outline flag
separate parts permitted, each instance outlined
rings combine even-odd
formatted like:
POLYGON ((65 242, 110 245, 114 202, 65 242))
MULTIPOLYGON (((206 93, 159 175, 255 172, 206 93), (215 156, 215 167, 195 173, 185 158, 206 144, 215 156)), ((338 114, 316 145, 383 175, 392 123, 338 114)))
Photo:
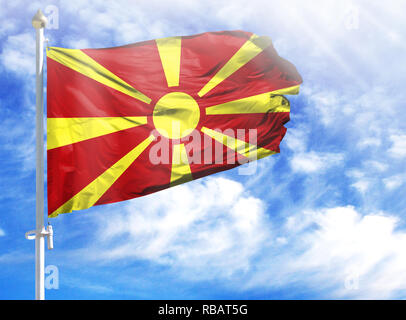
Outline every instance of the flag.
POLYGON ((225 31, 186 36, 164 38, 117 47, 97 49, 71 49, 52 47, 47 48, 47 153, 48 213, 51 218, 59 214, 143 196, 173 186, 238 166, 248 161, 262 158, 279 152, 279 145, 286 131, 284 125, 289 119, 290 105, 284 94, 297 94, 302 80, 295 67, 276 53, 270 38, 243 31, 225 31))

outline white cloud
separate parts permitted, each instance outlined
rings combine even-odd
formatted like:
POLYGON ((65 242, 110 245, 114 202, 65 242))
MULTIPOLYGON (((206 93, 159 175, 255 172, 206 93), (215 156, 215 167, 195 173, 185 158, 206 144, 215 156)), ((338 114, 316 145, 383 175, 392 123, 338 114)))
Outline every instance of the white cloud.
POLYGON ((319 230, 305 237, 309 247, 296 261, 296 268, 316 268, 322 272, 321 278, 335 276, 337 281, 345 279, 355 273, 360 277, 359 292, 347 292, 345 287, 338 287, 336 294, 345 296, 350 295, 379 298, 390 297, 391 293, 406 286, 406 275, 399 272, 399 267, 406 264, 406 253, 403 248, 406 244, 406 232, 396 232, 395 229, 398 219, 392 216, 370 214, 363 216, 350 207, 327 209, 323 212, 313 213, 313 221, 318 225, 319 230), (395 274, 398 279, 397 284, 391 281, 395 274), (379 283, 379 287, 375 284, 379 283))
POLYGON ((289 128, 283 140, 283 143, 291 150, 295 152, 304 152, 307 148, 307 143, 308 131, 310 131, 306 128, 289 128))
POLYGON ((5 68, 16 73, 20 75, 25 75, 29 76, 35 74, 35 47, 36 43, 34 35, 35 33, 33 31, 9 36, 5 42, 1 54, 0 59, 2 63, 5 68))
POLYGON ((27 252, 25 252, 14 250, 16 251, 11 251, 0 255, 0 264, 5 264, 14 265, 22 263, 26 263, 29 261, 33 262, 34 260, 34 254, 32 253, 27 254, 27 252))
POLYGON ((10 33, 14 31, 15 31, 17 23, 18 22, 13 19, 7 20, 4 17, 2 20, 3 22, 0 27, 0 36, 2 36, 10 33))
POLYGON ((406 156, 406 135, 391 135, 390 138, 392 145, 388 151, 392 157, 397 158, 402 158, 406 156))
POLYGON ((388 190, 392 190, 397 188, 406 183, 406 175, 405 174, 401 174, 397 175, 391 176, 382 180, 385 186, 388 190))
POLYGON ((381 213, 362 215, 352 207, 337 207, 335 208, 307 211, 288 217, 283 233, 287 239, 286 244, 263 262, 264 267, 268 262, 268 269, 263 269, 248 282, 248 287, 265 286, 279 286, 294 283, 303 284, 321 292, 326 288, 330 292, 327 297, 378 299, 396 297, 406 286, 406 275, 403 270, 406 263, 406 232, 395 230, 399 220, 395 216, 386 215, 381 213), (348 286, 348 280, 356 278, 358 288, 348 286))
MULTIPOLYGON (((19 163, 18 172, 26 174, 32 171, 35 167, 35 125, 33 122, 35 116, 32 109, 27 106, 25 117, 17 119, 18 120, 6 116, 3 120, 0 120, 0 125, 2 129, 0 132, 0 140, 2 144, 2 148, 8 153, 8 158, 4 160, 4 162, 13 161, 19 163)), ((3 105, 3 107, 12 109, 13 106, 7 106, 3 105)))
POLYGON ((252 7, 246 6, 244 10, 241 10, 241 4, 235 1, 225 4, 220 5, 216 14, 216 15, 220 21, 225 21, 228 25, 229 28, 233 28, 237 29, 249 21, 249 19, 257 14, 257 12, 254 12, 252 7))
POLYGON ((98 283, 93 283, 91 280, 83 279, 83 277, 79 278, 72 277, 69 275, 64 274, 63 279, 63 285, 76 290, 79 289, 83 290, 90 291, 93 293, 104 294, 109 294, 115 291, 113 289, 98 283))
MULTIPOLYGON (((204 17, 203 11, 200 4, 186 1, 177 1, 169 3, 158 1, 139 2, 135 4, 124 1, 107 2, 101 1, 84 2, 82 1, 71 1, 64 6, 65 12, 74 15, 76 23, 69 25, 70 30, 77 34, 82 30, 86 30, 86 35, 91 47, 101 47, 106 46, 106 38, 110 43, 112 42, 119 45, 168 36, 188 34, 188 29, 184 24, 179 23, 179 19, 187 19, 193 16, 193 26, 198 29, 201 24, 201 20, 197 13, 204 17)), ((65 45, 69 45, 70 40, 66 38, 67 42, 65 45)))
POLYGON ((363 165, 366 167, 367 167, 372 171, 383 172, 387 170, 388 169, 388 165, 385 163, 375 160, 366 160, 363 165))
POLYGON ((371 184, 369 180, 365 179, 359 179, 358 181, 350 185, 353 187, 357 189, 360 193, 364 194, 369 188, 371 184))
POLYGON ((362 194, 366 193, 370 187, 372 183, 372 178, 366 176, 367 174, 366 170, 363 168, 361 169, 352 169, 347 171, 346 174, 350 178, 355 181, 355 182, 350 185, 352 187, 362 194))
POLYGON ((0 228, 0 237, 3 236, 5 236, 5 234, 4 230, 0 228))
MULTIPOLYGON (((337 119, 337 113, 340 112, 341 114, 341 102, 334 91, 327 90, 319 92, 312 92, 308 89, 309 94, 311 98, 311 101, 309 105, 312 109, 317 111, 320 116, 320 120, 325 126, 331 125, 335 123, 337 119)), ((306 95, 306 90, 301 91, 306 95)))
POLYGON ((313 173, 322 172, 333 166, 337 166, 342 162, 344 158, 342 154, 336 153, 319 153, 312 151, 308 152, 296 153, 293 156, 290 163, 292 170, 295 172, 313 173))
MULTIPOLYGON (((305 110, 308 117, 324 125, 330 134, 347 137, 349 143, 348 147, 354 145, 364 148, 375 148, 381 145, 383 140, 392 135, 393 131, 400 132, 403 125, 404 119, 403 115, 398 115, 398 101, 404 99, 403 92, 396 92, 389 96, 390 88, 377 85, 369 89, 359 92, 350 91, 341 93, 333 89, 306 88, 301 94, 305 95, 308 99, 305 110)), ((393 138, 399 143, 399 147, 403 147, 401 143, 402 136, 400 134, 399 139, 393 138)))
POLYGON ((124 210, 99 220, 99 237, 96 242, 101 245, 94 255, 95 259, 113 260, 130 258, 145 259, 182 268, 187 271, 194 270, 204 274, 208 277, 227 276, 235 272, 248 269, 252 258, 267 239, 270 229, 264 210, 264 205, 261 200, 250 196, 240 183, 224 178, 208 178, 204 182, 198 181, 166 190, 145 199, 138 199, 129 203, 124 210))
POLYGON ((404 270, 406 263, 406 232, 396 230, 399 218, 380 212, 363 215, 351 206, 299 211, 288 216, 277 229, 270 215, 265 214, 262 201, 249 195, 240 183, 225 178, 210 178, 203 182, 199 181, 161 192, 159 202, 153 196, 131 202, 118 212, 109 212, 108 216, 97 216, 97 228, 93 246, 79 250, 81 261, 103 262, 145 260, 170 267, 177 276, 193 281, 199 281, 211 279, 232 281, 227 283, 237 290, 245 290, 284 287, 295 284, 329 298, 384 298, 403 297, 399 293, 406 285, 404 270), (349 285, 355 278, 356 288, 349 285))
MULTIPOLYGON (((404 171, 403 164, 393 159, 401 159, 406 156, 406 137, 403 133, 405 117, 399 111, 399 102, 405 99, 403 91, 394 90, 386 85, 377 85, 382 80, 377 78, 374 85, 366 90, 360 89, 356 90, 350 89, 341 91, 330 88, 318 89, 310 87, 300 93, 307 98, 304 109, 308 125, 303 130, 307 130, 310 135, 319 137, 318 141, 331 143, 337 148, 341 148, 346 161, 346 167, 342 167, 350 180, 346 188, 353 188, 360 193, 356 196, 364 203, 360 206, 372 208, 380 205, 390 197, 385 192, 402 185, 398 178, 390 182, 391 177, 397 176, 404 171)), ((300 160, 296 163, 305 171, 314 172, 321 166, 321 161, 315 157, 309 156, 302 159, 295 153, 292 160, 300 160)), ((318 146, 317 150, 324 151, 323 147, 318 146)), ((311 150, 312 146, 306 147, 311 150)))
POLYGON ((74 49, 83 49, 91 47, 88 40, 83 38, 78 39, 74 38, 76 39, 66 39, 67 47, 74 49))
POLYGON ((379 147, 381 144, 381 140, 377 138, 371 137, 373 138, 367 137, 360 139, 357 144, 357 146, 361 148, 374 147, 379 147))

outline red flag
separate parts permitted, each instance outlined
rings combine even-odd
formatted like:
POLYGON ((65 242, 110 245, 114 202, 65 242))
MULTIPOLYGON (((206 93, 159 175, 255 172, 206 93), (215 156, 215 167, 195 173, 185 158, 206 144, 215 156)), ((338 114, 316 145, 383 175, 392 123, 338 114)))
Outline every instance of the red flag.
POLYGON ((48 212, 51 217, 64 213, 141 196, 214 173, 232 168, 248 161, 278 153, 280 143, 286 131, 284 125, 289 119, 290 104, 283 94, 297 94, 302 79, 292 64, 278 56, 269 38, 242 31, 204 33, 192 36, 163 38, 119 47, 99 49, 69 49, 52 47, 47 50, 47 84, 48 212))

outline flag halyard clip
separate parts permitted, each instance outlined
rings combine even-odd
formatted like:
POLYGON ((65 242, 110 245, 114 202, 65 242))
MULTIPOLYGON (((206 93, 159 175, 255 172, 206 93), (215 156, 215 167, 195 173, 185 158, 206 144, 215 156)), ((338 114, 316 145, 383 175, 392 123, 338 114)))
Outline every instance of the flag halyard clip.
POLYGON ((49 38, 45 38, 43 42, 44 42, 46 51, 48 51, 49 47, 49 42, 50 42, 49 38))
POLYGON ((25 233, 25 238, 29 240, 35 240, 36 237, 47 237, 47 245, 49 250, 52 250, 53 248, 53 229, 51 225, 48 225, 46 229, 44 227, 43 229, 39 231, 37 230, 32 230, 25 233))

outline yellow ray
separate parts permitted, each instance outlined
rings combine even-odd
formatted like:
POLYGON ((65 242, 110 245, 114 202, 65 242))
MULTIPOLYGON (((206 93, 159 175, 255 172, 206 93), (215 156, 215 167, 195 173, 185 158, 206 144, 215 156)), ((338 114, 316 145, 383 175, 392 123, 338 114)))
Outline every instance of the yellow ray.
POLYGON ((168 86, 169 87, 179 86, 180 63, 181 55, 181 37, 168 37, 168 38, 155 39, 157 45, 160 57, 164 71, 168 86))
POLYGON ((177 144, 173 146, 172 166, 170 183, 172 187, 173 186, 193 180, 190 167, 187 153, 184 144, 177 144))
POLYGON ((114 164, 70 199, 53 212, 49 217, 55 217, 60 214, 88 208, 94 205, 113 184, 128 168, 137 158, 155 139, 153 135, 151 135, 114 164))
POLYGON ((290 95, 295 95, 299 94, 300 85, 297 85, 293 86, 280 89, 271 92, 269 93, 283 95, 287 94, 290 95))
POLYGON ((250 39, 243 44, 243 45, 231 58, 209 81, 197 94, 201 97, 207 93, 243 66, 255 57, 260 53, 272 43, 270 37, 260 37, 254 34, 250 39))
POLYGON ((201 131, 215 140, 223 144, 229 148, 251 160, 255 160, 263 158, 267 156, 277 153, 268 149, 262 148, 239 139, 223 134, 220 132, 204 127, 201 130, 201 131))
POLYGON ((50 47, 47 51, 47 57, 52 59, 64 65, 69 68, 105 85, 121 92, 148 104, 152 101, 147 97, 110 71, 101 65, 81 50, 77 49, 69 49, 54 47, 50 47))
POLYGON ((288 100, 281 94, 297 94, 299 89, 299 85, 287 88, 273 91, 240 99, 212 106, 206 108, 206 114, 210 115, 219 114, 240 114, 259 113, 282 112, 290 112, 290 105, 288 100))
POLYGON ((90 118, 47 118, 47 149, 49 150, 74 143, 93 138, 130 128, 145 124, 147 123, 147 117, 94 117, 90 118))
POLYGON ((236 100, 229 102, 213 106, 206 108, 206 115, 238 114, 267 113, 284 112, 290 112, 290 105, 288 100, 284 97, 280 95, 274 96, 273 97, 268 93, 258 95, 236 100))

